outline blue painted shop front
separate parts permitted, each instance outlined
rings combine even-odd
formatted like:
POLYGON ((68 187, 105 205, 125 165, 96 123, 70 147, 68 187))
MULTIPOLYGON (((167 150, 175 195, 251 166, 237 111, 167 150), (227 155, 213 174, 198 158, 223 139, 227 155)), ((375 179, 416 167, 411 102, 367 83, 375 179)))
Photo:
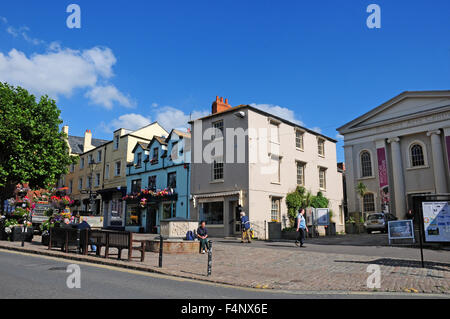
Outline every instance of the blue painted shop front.
POLYGON ((125 198, 127 203, 125 223, 126 230, 136 232, 159 233, 160 220, 172 218, 181 218, 190 219, 190 184, 190 166, 186 159, 190 159, 190 134, 174 130, 166 137, 154 137, 149 144, 138 142, 133 151, 134 159, 127 167, 127 184, 128 194, 125 198))

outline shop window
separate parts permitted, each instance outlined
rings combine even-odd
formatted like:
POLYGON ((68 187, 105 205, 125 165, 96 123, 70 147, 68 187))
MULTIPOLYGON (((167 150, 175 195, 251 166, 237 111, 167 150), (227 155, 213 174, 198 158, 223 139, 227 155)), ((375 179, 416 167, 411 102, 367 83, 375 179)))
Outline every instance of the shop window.
POLYGON ((207 225, 223 225, 223 214, 224 216, 223 207, 223 201, 219 201, 221 202, 216 202, 202 203, 200 206, 200 220, 205 220, 207 225))
POLYGON ((176 202, 166 202, 168 203, 163 203, 162 219, 169 219, 175 217, 176 217, 176 202))
POLYGON ((140 209, 139 205, 129 205, 127 209, 127 213, 126 224, 128 226, 140 226, 141 224, 141 216, 140 209))

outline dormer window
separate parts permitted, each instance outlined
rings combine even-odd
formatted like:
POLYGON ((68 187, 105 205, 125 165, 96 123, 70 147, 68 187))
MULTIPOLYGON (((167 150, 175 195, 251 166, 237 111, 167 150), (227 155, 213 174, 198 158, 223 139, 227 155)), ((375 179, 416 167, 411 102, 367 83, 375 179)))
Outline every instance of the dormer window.
POLYGON ((154 148, 153 150, 153 154, 151 162, 153 164, 157 164, 159 159, 159 150, 158 148, 154 148))
POLYGON ((139 153, 137 154, 136 167, 141 167, 142 165, 142 153, 139 153))

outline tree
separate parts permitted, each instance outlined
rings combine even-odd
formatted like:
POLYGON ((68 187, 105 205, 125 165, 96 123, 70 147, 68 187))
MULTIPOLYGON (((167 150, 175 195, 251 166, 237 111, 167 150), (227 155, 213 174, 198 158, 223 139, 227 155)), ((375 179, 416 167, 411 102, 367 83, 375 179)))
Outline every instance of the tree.
POLYGON ((361 201, 361 211, 363 211, 363 196, 367 194, 368 190, 367 186, 364 183, 360 182, 356 185, 355 191, 356 190, 357 195, 360 197, 361 201))
POLYGON ((60 117, 60 111, 57 107, 55 101, 46 96, 42 96, 39 101, 25 89, 11 86, 6 83, 0 83, 0 201, 2 209, 4 200, 12 197, 15 185, 19 183, 28 183, 31 188, 46 188, 55 183, 61 175, 65 174, 69 165, 74 162, 75 158, 70 156, 66 140, 67 136, 59 130, 59 125, 63 123, 60 117))
POLYGON ((325 197, 324 197, 322 192, 318 192, 316 196, 314 196, 308 191, 304 187, 298 186, 294 192, 287 194, 286 199, 286 203, 288 210, 288 216, 291 223, 293 226, 295 223, 295 219, 297 215, 299 208, 306 208, 310 207, 317 208, 328 208, 329 200, 325 197))
POLYGON ((314 208, 328 208, 329 204, 329 200, 325 197, 324 197, 322 192, 318 192, 317 195, 312 197, 311 199, 310 206, 314 208))

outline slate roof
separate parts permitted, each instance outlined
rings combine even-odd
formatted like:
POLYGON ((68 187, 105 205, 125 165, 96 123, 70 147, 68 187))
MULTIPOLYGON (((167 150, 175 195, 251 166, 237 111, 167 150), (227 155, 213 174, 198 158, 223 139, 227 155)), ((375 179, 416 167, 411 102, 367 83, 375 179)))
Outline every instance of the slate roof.
MULTIPOLYGON (((68 136, 68 140, 71 150, 73 154, 84 154, 83 150, 84 144, 83 146, 84 141, 84 137, 72 136, 68 136)), ((98 147, 109 142, 108 140, 96 139, 92 138, 91 142, 94 147, 98 147)))

